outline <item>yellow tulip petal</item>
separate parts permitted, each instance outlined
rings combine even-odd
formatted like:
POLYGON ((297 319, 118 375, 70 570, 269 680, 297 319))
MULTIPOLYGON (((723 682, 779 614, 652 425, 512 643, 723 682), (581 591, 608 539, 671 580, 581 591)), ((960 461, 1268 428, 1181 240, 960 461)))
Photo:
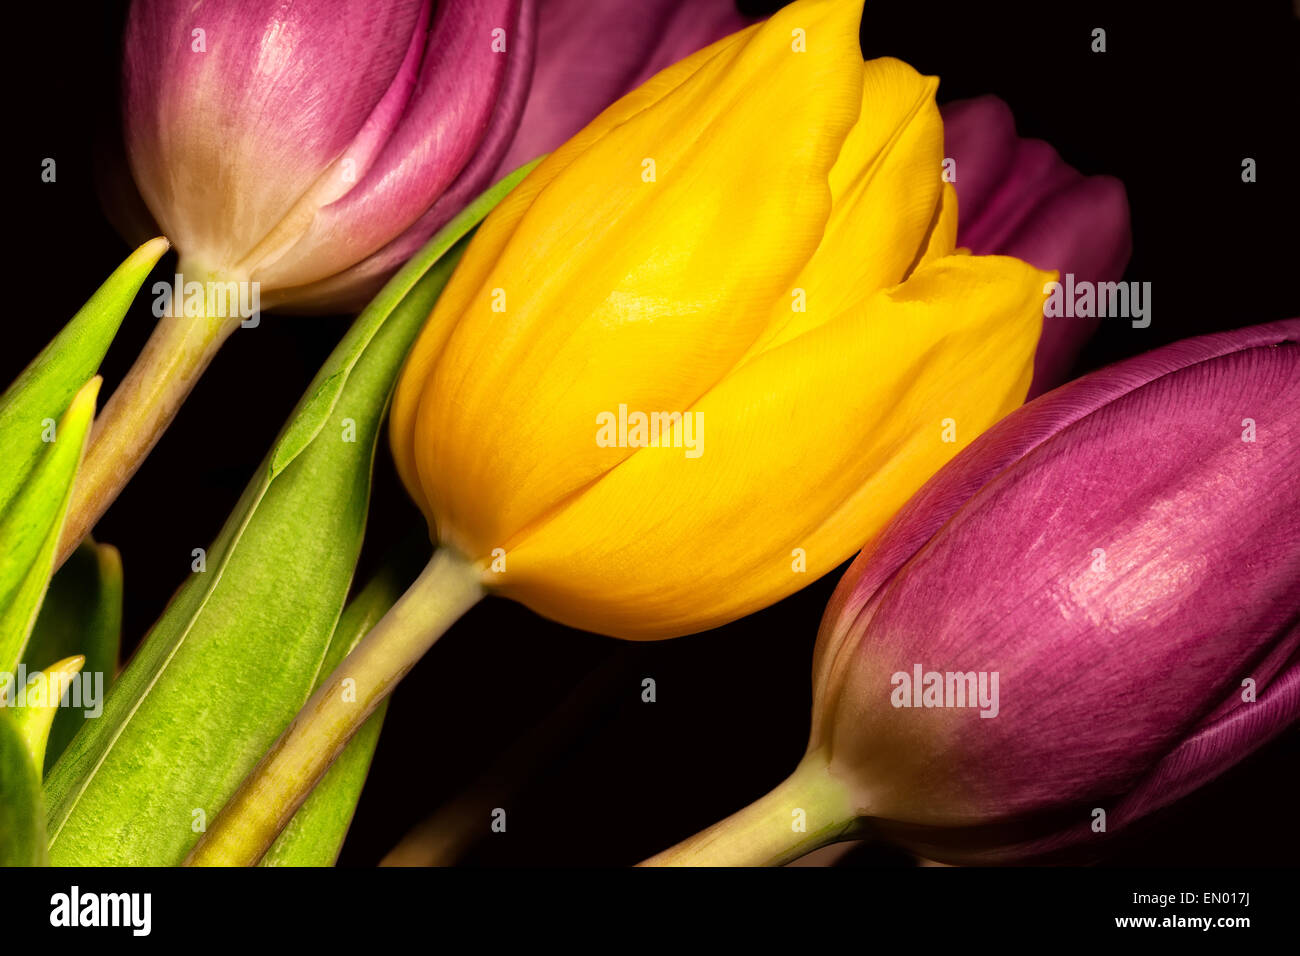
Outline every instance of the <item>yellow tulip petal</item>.
POLYGON ((857 303, 849 312, 748 363, 707 394, 695 407, 703 416, 702 456, 690 459, 678 448, 643 448, 508 547, 506 573, 494 577, 496 590, 566 624, 626 638, 652 639, 710 628, 770 604, 837 566, 873 536, 928 477, 967 443, 1024 400, 1041 323, 1042 286, 1051 276, 1011 258, 950 256, 918 269, 909 281, 857 303), (944 419, 955 425, 955 441, 944 441, 944 419), (805 554, 806 572, 794 571, 798 548, 805 554))
POLYGON ((777 304, 772 328, 750 350, 756 353, 792 339, 836 315, 865 294, 898 284, 917 263, 933 230, 940 207, 943 124, 934 96, 939 80, 922 75, 902 61, 886 57, 863 64, 860 117, 849 134, 829 178, 834 203, 820 247, 793 283, 802 292, 797 301, 789 291, 777 304))
POLYGON ((925 244, 924 250, 917 263, 917 268, 950 254, 970 254, 970 249, 956 249, 956 240, 958 225, 958 203, 956 191, 952 183, 944 182, 939 207, 936 213, 935 220, 925 244))

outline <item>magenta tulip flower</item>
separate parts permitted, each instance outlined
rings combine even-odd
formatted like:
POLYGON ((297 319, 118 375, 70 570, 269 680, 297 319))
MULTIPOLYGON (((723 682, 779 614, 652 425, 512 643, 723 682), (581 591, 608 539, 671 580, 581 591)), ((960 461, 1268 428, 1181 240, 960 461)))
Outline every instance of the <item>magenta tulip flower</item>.
POLYGON ((651 861, 659 863, 781 862, 840 836, 878 834, 941 862, 1010 862, 1099 850, 1107 838, 1217 776, 1300 717, 1300 318, 1181 342, 1093 373, 1022 407, 972 443, 922 489, 844 575, 823 621, 814 661, 814 714, 808 754, 792 778, 754 805, 651 861), (803 833, 790 828, 800 812, 807 816, 803 833))
MULTIPOLYGON (((532 69, 535 17, 533 0, 377 0, 303 0, 292 4, 255 0, 134 0, 124 38, 123 142, 132 176, 148 213, 179 252, 176 278, 153 288, 157 324, 151 340, 100 416, 74 493, 61 552, 66 555, 93 525, 142 462, 222 343, 241 325, 255 325, 263 307, 311 312, 352 310, 364 304, 395 270, 491 182, 518 126, 532 69)), ((117 197, 109 205, 130 219, 131 203, 117 197)))
MULTIPOLYGON (((1084 176, 1063 161, 1055 149, 1043 141, 1018 138, 1010 108, 997 97, 985 96, 944 105, 945 154, 954 160, 952 171, 958 199, 958 243, 977 255, 996 254, 1018 257, 1037 267, 1090 283, 1117 282, 1123 274, 1132 250, 1129 209, 1124 184, 1111 176, 1084 176)), ((1099 325, 1098 317, 1045 317, 1029 397, 1035 397, 1066 380, 1078 353, 1099 325)))
POLYGON ((125 31, 123 117, 127 155, 136 183, 154 218, 192 270, 259 282, 263 304, 338 311, 362 305, 384 278, 487 185, 515 133, 527 91, 534 49, 533 0, 313 0, 291 4, 236 0, 178 3, 167 0, 134 0, 125 31))

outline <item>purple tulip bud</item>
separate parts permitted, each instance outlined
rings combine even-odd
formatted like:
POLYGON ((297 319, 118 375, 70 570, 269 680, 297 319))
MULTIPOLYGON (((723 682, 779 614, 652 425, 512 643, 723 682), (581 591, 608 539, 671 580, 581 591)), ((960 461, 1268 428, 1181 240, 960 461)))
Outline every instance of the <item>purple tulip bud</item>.
POLYGON ((832 840, 878 834, 940 863, 1036 861, 1098 848, 1103 839, 1212 779, 1300 718, 1300 318, 1180 342, 1090 374, 1021 407, 974 441, 926 484, 844 574, 823 618, 813 665, 814 707, 808 754, 788 779, 748 807, 646 861, 648 866, 784 864, 832 840), (807 825, 792 834, 792 814, 807 825))
MULTIPOLYGON (((1094 283, 1120 280, 1130 256, 1132 245, 1129 208, 1123 183, 1111 176, 1084 176, 1072 168, 1045 142, 1017 137, 1011 109, 995 96, 984 96, 943 106, 946 155, 953 159, 959 210, 958 244, 978 255, 997 254, 1018 257, 1040 268, 1094 283)), ((1096 329, 1099 318, 1046 317, 1035 363, 1035 374, 1028 396, 1034 397, 1066 380, 1077 354, 1096 329)))
POLYGON ((608 106, 664 68, 755 21, 739 13, 733 0, 539 0, 537 58, 530 92, 517 135, 499 169, 503 173, 553 149, 573 136, 608 106))
POLYGON ((1300 319, 1180 342, 1088 375, 1020 409, 979 438, 928 483, 846 573, 824 617, 814 668, 814 727, 809 752, 823 754, 860 814, 923 855, 949 862, 1032 858, 1100 838, 1099 821, 1112 833, 1214 778, 1300 716, 1300 319))
POLYGON ((233 0, 181 3, 170 0, 134 0, 125 35, 124 132, 129 164, 148 208, 192 271, 261 284, 262 303, 307 310, 348 308, 362 303, 393 270, 489 183, 515 132, 532 70, 534 0, 440 0, 433 9, 430 0, 319 0, 291 3, 233 0))

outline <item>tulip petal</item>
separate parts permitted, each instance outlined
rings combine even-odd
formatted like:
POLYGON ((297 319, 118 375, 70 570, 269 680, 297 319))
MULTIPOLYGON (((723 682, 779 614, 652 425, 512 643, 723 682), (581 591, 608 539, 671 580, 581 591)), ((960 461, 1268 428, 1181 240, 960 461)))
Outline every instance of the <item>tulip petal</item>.
MULTIPOLYGON (((1017 140, 1011 166, 985 204, 981 215, 961 220, 960 242, 978 254, 1003 247, 1010 237, 1034 212, 1037 205, 1057 193, 1083 180, 1082 175, 1063 162, 1051 146, 1039 140, 1017 140)), ((963 194, 959 176, 957 186, 959 197, 963 194)))
MULTIPOLYGON (((351 191, 357 182, 367 174, 399 124, 416 88, 423 59, 426 39, 424 29, 414 29, 411 34, 406 51, 396 75, 347 148, 318 177, 268 233, 235 264, 235 271, 243 273, 260 267, 259 282, 265 274, 267 265, 281 257, 287 248, 299 241, 323 206, 328 205, 351 191)), ((423 0, 415 22, 422 25, 428 21, 431 0, 423 0)))
POLYGON ((958 201, 956 191, 950 183, 944 183, 940 196, 938 209, 923 250, 916 264, 917 268, 928 264, 945 255, 952 254, 969 254, 969 249, 956 249, 958 229, 958 201))
POLYGON ((1276 643, 1275 659, 1271 674, 1259 681, 1257 697, 1253 702, 1243 702, 1240 686, 1231 688, 1226 712, 1183 741, 1154 768, 1115 809, 1112 817, 1122 826, 1171 803, 1220 775, 1300 719, 1300 659, 1296 656, 1300 643, 1299 625, 1276 643))
MULTIPOLYGON (((794 311, 789 293, 778 302, 776 320, 750 351, 757 352, 787 342, 840 312, 870 292, 901 283, 927 247, 940 209, 943 126, 934 98, 939 80, 919 75, 911 66, 890 57, 864 63, 860 117, 845 141, 829 178, 833 206, 819 247, 793 284, 805 293, 804 311, 794 311)), ((950 246, 933 250, 940 255, 953 251, 950 246)))
MULTIPOLYGON (((946 157, 954 158, 960 208, 959 220, 962 224, 979 222, 993 197, 1006 181, 1018 147, 1014 117, 1008 105, 996 96, 982 96, 944 105, 941 109, 944 125, 946 157)), ((964 245, 968 244, 969 236, 963 234, 958 240, 964 245)))
POLYGON ((500 164, 500 157, 510 145, 515 131, 515 122, 521 114, 529 94, 531 66, 535 44, 533 36, 536 30, 531 3, 524 3, 513 37, 513 51, 496 104, 494 118, 472 157, 454 181, 412 225, 382 248, 360 262, 324 279, 286 289, 270 297, 289 303, 280 310, 290 312, 357 311, 375 295, 392 273, 420 249, 428 239, 486 189, 495 178, 501 178, 513 169, 500 164), (500 176, 495 176, 494 171, 500 165, 500 176))
MULTIPOLYGON (((384 136, 381 149, 350 190, 316 212, 308 231, 286 250, 271 249, 269 258, 255 263, 252 276, 272 288, 303 285, 334 274, 379 250, 420 218, 466 167, 490 129, 501 94, 511 87, 506 76, 513 70, 530 71, 532 0, 444 0, 437 4, 418 75, 406 107, 376 133, 384 136)), ((509 116, 510 130, 518 118, 509 116)))

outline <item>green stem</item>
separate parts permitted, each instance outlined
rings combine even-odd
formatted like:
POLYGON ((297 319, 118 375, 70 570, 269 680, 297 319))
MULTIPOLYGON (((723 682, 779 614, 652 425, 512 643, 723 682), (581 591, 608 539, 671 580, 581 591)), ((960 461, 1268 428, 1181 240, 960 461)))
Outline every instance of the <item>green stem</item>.
MULTIPOLYGON (((241 320, 237 314, 224 317, 165 316, 160 319, 144 348, 97 418, 76 482, 59 545, 56 567, 61 566, 124 488, 174 418, 190 392, 225 340, 238 328, 241 320)), ((205 279, 220 279, 200 271, 187 272, 184 262, 177 269, 183 277, 203 275, 205 279)))
POLYGON ((765 796, 716 824, 643 862, 640 866, 775 866, 789 862, 819 847, 848 836, 856 827, 857 817, 848 789, 830 774, 820 754, 808 754, 792 775, 765 796))
POLYGON ((484 595, 478 568, 451 550, 440 547, 416 581, 315 692, 230 800, 187 858, 186 865, 251 866, 260 859, 355 732, 438 638, 484 595))

